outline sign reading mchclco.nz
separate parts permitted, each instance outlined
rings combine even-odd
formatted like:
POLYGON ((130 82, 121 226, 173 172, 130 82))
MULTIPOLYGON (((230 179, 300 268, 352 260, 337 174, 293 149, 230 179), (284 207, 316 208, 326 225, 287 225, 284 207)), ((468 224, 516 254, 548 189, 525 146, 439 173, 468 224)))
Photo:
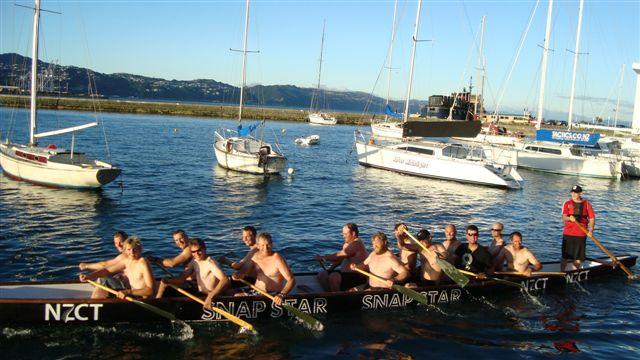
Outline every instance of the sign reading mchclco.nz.
POLYGON ((600 137, 600 133, 589 133, 569 131, 545 130, 541 129, 536 131, 536 140, 579 144, 587 146, 595 146, 600 137))

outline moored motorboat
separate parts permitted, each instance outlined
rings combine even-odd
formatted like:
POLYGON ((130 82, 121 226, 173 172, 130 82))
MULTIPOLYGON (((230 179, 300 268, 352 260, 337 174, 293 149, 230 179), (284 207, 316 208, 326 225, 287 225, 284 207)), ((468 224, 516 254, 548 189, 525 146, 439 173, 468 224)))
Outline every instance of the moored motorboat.
POLYGON ((319 135, 309 135, 309 136, 297 138, 293 141, 297 144, 302 145, 313 145, 318 144, 320 139, 319 135))
MULTIPOLYGON (((0 323, 5 324, 47 324, 74 325, 122 322, 137 323, 160 321, 165 319, 154 313, 141 310, 137 305, 127 301, 114 298, 96 300, 88 299, 93 287, 89 284, 73 281, 63 282, 46 281, 42 282, 10 282, 0 283, 0 323)), ((422 306, 411 298, 391 290, 382 289, 361 291, 323 292, 314 273, 296 274, 296 287, 284 301, 306 313, 316 315, 417 306, 422 306)), ((594 278, 623 273, 621 269, 610 265, 607 258, 589 259, 582 264, 581 268, 568 270, 564 276, 550 276, 543 273, 531 277, 513 276, 507 278, 534 294, 563 288, 571 283, 582 283, 594 278)), ((414 289, 426 296, 430 305, 441 305, 464 302, 480 295, 504 294, 519 290, 521 287, 487 279, 471 281, 464 289, 453 283, 448 283, 414 289)), ((268 319, 288 317, 287 312, 261 296, 223 296, 215 299, 214 305, 244 319, 268 319)), ((218 314, 185 297, 176 296, 143 301, 175 315, 180 320, 205 321, 227 321, 218 314)), ((627 267, 635 266, 637 256, 624 255, 617 258, 627 267)), ((559 262, 544 263, 543 271, 559 271, 559 262)))

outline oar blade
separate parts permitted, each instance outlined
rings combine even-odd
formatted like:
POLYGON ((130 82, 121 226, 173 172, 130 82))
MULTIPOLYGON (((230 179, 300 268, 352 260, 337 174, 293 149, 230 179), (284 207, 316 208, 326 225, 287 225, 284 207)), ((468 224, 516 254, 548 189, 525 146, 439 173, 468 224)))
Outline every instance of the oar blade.
POLYGON ((446 275, 458 285, 463 288, 468 284, 469 278, 463 274, 451 264, 445 260, 436 257, 436 261, 446 275))
POLYGON ((314 318, 310 315, 290 305, 283 303, 281 306, 306 324, 311 329, 317 331, 323 331, 324 325, 318 320, 314 318))
POLYGON ((393 285, 393 289, 401 293, 406 296, 415 300, 425 305, 429 305, 428 299, 422 294, 416 291, 401 285, 393 285))

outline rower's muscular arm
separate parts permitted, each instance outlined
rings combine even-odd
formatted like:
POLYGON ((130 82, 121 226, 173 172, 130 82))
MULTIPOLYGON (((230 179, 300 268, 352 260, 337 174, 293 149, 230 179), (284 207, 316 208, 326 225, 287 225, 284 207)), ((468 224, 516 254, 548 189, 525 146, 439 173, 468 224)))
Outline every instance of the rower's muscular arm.
MULTIPOLYGON (((216 287, 212 289, 207 296, 205 300, 206 307, 210 307, 213 299, 228 288, 230 282, 228 278, 224 272, 219 268, 213 259, 208 260, 213 262, 214 266, 212 266, 212 273, 214 276, 214 278, 218 280, 216 287)), ((215 279, 211 279, 211 283, 207 284, 208 288, 212 288, 213 283, 215 279)))
POLYGON ((80 271, 81 270, 100 270, 107 267, 111 266, 121 261, 126 256, 123 254, 119 254, 119 255, 112 259, 108 260, 91 263, 85 263, 83 262, 79 264, 80 271))
POLYGON ((394 257, 392 263, 392 270, 396 272, 397 274, 392 280, 395 282, 401 282, 407 279, 410 275, 409 271, 402 265, 402 263, 394 257))
POLYGON ((239 270, 243 266, 250 261, 253 256, 257 251, 257 249, 251 249, 245 256, 243 259, 237 262, 230 262, 232 263, 228 265, 235 270, 239 270))
POLYGON ((171 258, 168 258, 160 260, 160 264, 165 267, 170 268, 176 267, 177 266, 188 261, 191 257, 190 249, 187 247, 183 249, 181 253, 175 257, 171 258))

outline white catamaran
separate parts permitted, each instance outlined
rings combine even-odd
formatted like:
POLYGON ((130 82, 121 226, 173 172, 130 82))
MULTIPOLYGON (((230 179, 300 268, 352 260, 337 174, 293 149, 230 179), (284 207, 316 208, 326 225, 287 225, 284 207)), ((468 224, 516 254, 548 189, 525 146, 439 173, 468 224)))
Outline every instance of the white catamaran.
MULTIPOLYGON (((417 176, 462 182, 511 189, 521 189, 524 182, 514 166, 501 166, 486 161, 482 148, 474 149, 461 144, 455 144, 431 141, 416 141, 385 144, 380 141, 376 142, 373 137, 368 137, 362 132, 356 131, 355 140, 358 160, 361 165, 417 176)), ((409 106, 409 101, 411 94, 413 72, 422 0, 418 4, 413 39, 413 43, 409 76, 409 81, 404 111, 404 120, 401 127, 402 137, 420 136, 447 137, 454 133, 464 137, 473 137, 480 131, 480 121, 470 121, 408 122, 409 106)))
POLYGON ((0 145, 0 164, 4 172, 8 177, 50 187, 79 188, 98 188, 111 182, 120 175, 122 170, 104 161, 92 159, 85 155, 74 150, 76 131, 96 126, 97 122, 41 133, 37 133, 37 103, 38 57, 40 1, 35 0, 32 45, 30 121, 29 144, 19 144, 10 142, 8 138, 0 145), (39 148, 37 139, 72 132, 71 150, 58 149, 54 144, 39 148))
POLYGON ((264 127, 263 123, 242 128, 242 116, 245 82, 246 84, 246 71, 247 41, 249 22, 249 0, 246 0, 245 26, 242 68, 242 82, 240 90, 239 110, 238 119, 239 125, 237 131, 223 128, 215 132, 214 147, 215 155, 218 163, 221 167, 236 171, 255 174, 273 174, 278 173, 284 170, 287 164, 287 160, 276 143, 277 150, 270 144, 265 142, 261 139, 257 139, 249 134, 258 126, 264 127))
POLYGON ((316 90, 312 96, 309 114, 308 116, 310 123, 314 124, 325 125, 333 125, 337 124, 337 119, 332 115, 326 112, 321 111, 320 108, 321 91, 320 87, 321 83, 321 76, 323 56, 323 52, 325 32, 325 23, 323 23, 323 30, 322 34, 320 54, 319 63, 318 78, 316 90))

